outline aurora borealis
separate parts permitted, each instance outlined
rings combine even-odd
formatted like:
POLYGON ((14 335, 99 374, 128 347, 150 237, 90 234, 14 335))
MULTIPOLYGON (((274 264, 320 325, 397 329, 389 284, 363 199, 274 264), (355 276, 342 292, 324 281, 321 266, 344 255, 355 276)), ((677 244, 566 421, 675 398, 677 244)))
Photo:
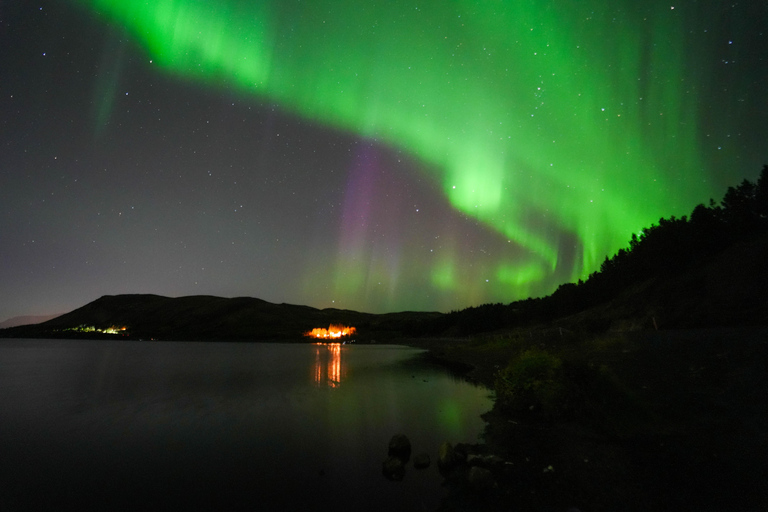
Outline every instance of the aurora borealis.
POLYGON ((559 284, 586 277, 636 232, 663 217, 688 215, 696 204, 720 197, 727 186, 755 177, 765 160, 768 57, 766 5, 720 2, 598 2, 513 1, 387 2, 198 0, 62 0, 2 9, 4 45, 14 52, 0 87, 4 112, 0 228, 3 239, 3 289, 12 291, 0 311, 8 316, 39 308, 72 308, 103 294, 130 293, 248 295, 274 301, 381 312, 410 309, 443 310, 550 294, 559 284))

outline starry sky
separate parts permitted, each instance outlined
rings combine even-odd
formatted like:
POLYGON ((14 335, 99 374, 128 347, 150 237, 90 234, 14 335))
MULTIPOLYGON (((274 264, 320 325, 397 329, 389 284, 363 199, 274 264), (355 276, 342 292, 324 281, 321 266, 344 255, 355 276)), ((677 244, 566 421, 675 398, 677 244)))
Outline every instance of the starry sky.
POLYGON ((170 296, 206 294, 375 312, 455 309, 546 295, 563 283, 585 278, 637 232, 664 217, 685 215, 744 179, 754 180, 768 159, 768 10, 765 2, 593 0, 354 1, 336 0, 48 0, 37 2, 0 0, 0 317, 66 312, 106 294, 153 293, 170 296))

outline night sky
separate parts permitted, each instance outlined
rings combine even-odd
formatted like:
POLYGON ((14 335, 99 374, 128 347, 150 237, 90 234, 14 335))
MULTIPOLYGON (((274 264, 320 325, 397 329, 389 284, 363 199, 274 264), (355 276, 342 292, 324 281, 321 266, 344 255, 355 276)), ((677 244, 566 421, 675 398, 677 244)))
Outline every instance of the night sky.
POLYGON ((586 277, 636 233, 663 217, 688 215, 696 204, 720 199, 728 186, 755 179, 768 158, 768 3, 709 0, 455 1, 51 0, 39 2, 0 0, 0 317, 66 312, 106 294, 151 293, 172 296, 203 294, 379 312, 410 310, 448 310, 549 294, 560 284, 586 277))

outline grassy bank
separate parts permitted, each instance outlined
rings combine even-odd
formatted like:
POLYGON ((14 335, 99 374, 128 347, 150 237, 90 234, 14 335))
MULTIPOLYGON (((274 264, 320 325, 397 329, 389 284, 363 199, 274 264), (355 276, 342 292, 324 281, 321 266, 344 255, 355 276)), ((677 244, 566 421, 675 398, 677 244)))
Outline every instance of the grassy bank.
POLYGON ((486 415, 485 449, 508 461, 496 474, 499 488, 481 493, 459 493, 446 503, 446 509, 561 510, 576 506, 580 511, 638 510, 768 510, 768 491, 762 476, 768 473, 768 408, 768 329, 758 328, 635 332, 587 336, 557 328, 521 330, 470 339, 412 343, 428 349, 434 358, 471 368, 467 376, 493 389, 496 397, 494 409, 486 415))

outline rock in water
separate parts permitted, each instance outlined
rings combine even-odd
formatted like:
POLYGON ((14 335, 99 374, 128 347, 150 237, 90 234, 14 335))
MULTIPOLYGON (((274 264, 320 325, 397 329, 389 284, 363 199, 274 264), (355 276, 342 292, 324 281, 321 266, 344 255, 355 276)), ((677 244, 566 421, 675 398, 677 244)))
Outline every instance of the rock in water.
POLYGON ((469 451, 469 446, 464 443, 457 443, 453 448, 453 458, 455 463, 460 464, 466 464, 469 451))
POLYGON ((400 458, 404 464, 409 460, 411 452, 411 445, 409 440, 404 434, 397 434, 392 437, 389 444, 388 454, 392 457, 400 458))
POLYGON ((405 472, 405 467, 403 461, 397 457, 391 456, 385 460, 382 465, 382 472, 385 477, 390 480, 399 481, 403 480, 405 472))
POLYGON ((493 488, 495 485, 495 480, 492 472, 487 469, 477 466, 472 466, 469 471, 467 479, 472 488, 479 491, 493 488))
POLYGON ((454 457, 454 453, 453 446, 448 442, 443 442, 439 449, 438 458, 438 467, 442 470, 448 470, 452 468, 455 462, 454 457))
POLYGON ((427 468, 430 466, 431 462, 430 456, 426 453, 421 453, 416 455, 413 462, 415 469, 421 469, 427 468))

